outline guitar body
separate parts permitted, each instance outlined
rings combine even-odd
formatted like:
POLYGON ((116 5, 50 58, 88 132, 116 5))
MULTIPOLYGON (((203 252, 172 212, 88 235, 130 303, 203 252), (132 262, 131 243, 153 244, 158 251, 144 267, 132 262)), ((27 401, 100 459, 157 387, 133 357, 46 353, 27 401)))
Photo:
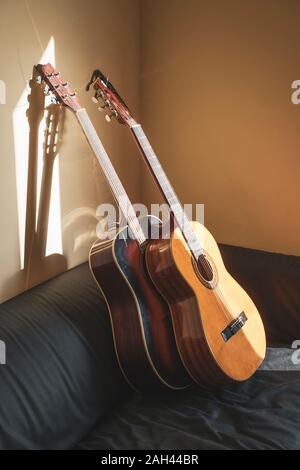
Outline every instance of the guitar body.
POLYGON ((189 374, 198 384, 215 386, 231 380, 238 381, 243 381, 249 378, 258 368, 265 356, 266 342, 263 324, 255 305, 247 294, 231 276, 226 270, 216 242, 208 230, 201 224, 192 222, 194 232, 201 242, 208 259, 213 267, 214 275, 214 280, 209 287, 202 277, 180 232, 176 229, 169 240, 153 240, 148 244, 146 252, 146 262, 148 271, 154 284, 170 306, 177 345, 182 359, 189 374), (225 341, 222 335, 230 323, 243 312, 247 319, 241 328, 225 341))
POLYGON ((126 379, 133 387, 139 390, 149 390, 149 388, 165 386, 175 389, 184 388, 191 384, 191 379, 186 372, 181 360, 176 346, 169 307, 153 286, 146 269, 144 256, 137 242, 128 236, 128 227, 124 227, 112 241, 96 241, 90 252, 90 267, 96 281, 106 301, 110 316, 116 352, 119 364, 126 379))

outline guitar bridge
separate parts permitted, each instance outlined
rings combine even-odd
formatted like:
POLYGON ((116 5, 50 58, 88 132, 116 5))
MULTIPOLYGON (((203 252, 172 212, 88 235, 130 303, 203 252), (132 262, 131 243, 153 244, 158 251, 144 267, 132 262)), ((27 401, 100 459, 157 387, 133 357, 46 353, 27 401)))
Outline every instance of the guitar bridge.
POLYGON ((233 336, 243 327, 247 320, 248 319, 244 311, 242 311, 237 318, 232 321, 221 333, 223 340, 226 342, 233 336))

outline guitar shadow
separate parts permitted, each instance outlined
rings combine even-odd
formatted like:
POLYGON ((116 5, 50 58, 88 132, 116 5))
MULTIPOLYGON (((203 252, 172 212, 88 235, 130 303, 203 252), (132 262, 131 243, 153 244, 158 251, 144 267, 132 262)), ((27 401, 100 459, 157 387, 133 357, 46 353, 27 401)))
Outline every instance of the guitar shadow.
POLYGON ((64 255, 56 253, 46 256, 48 236, 52 234, 48 232, 54 162, 57 157, 61 146, 65 117, 65 110, 60 104, 51 104, 45 108, 45 96, 41 85, 36 82, 36 72, 34 68, 33 77, 29 84, 30 88, 30 93, 28 97, 29 105, 27 113, 29 128, 28 170, 27 177, 27 195, 25 229, 24 256, 24 267, 8 280, 6 287, 7 291, 13 290, 24 291, 53 277, 67 270, 67 261, 64 255), (44 117, 46 125, 43 141, 43 164, 40 191, 38 193, 39 127, 44 117))

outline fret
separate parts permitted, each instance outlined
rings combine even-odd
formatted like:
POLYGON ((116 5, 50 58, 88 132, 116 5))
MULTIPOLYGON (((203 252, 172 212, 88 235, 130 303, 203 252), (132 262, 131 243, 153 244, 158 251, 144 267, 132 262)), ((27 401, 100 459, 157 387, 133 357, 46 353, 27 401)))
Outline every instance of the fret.
POLYGON ((186 215, 180 202, 175 192, 149 142, 142 128, 139 124, 135 124, 131 129, 141 149, 147 160, 151 170, 155 177, 165 198, 166 199, 180 229, 191 251, 197 260, 197 258, 202 252, 202 248, 199 241, 194 232, 190 221, 186 215))
POLYGON ((94 152, 96 157, 109 184, 114 196, 131 231, 138 243, 141 244, 146 240, 145 236, 132 205, 122 184, 100 140, 93 126, 85 109, 83 108, 77 111, 76 115, 90 145, 94 152))

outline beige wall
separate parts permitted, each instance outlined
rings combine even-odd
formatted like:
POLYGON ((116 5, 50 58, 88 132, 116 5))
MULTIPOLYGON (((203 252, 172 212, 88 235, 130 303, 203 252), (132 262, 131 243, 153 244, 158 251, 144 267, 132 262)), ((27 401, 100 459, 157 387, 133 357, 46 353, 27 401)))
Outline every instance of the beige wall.
MULTIPOLYGON (((78 91, 81 103, 88 108, 105 145, 122 179, 126 181, 128 191, 134 200, 140 199, 139 173, 140 169, 138 158, 132 158, 134 146, 125 130, 116 125, 107 125, 103 118, 96 110, 84 88, 93 69, 100 66, 114 77, 116 84, 124 92, 134 111, 138 111, 139 100, 138 87, 139 63, 139 0, 63 0, 54 0, 49 3, 36 0, 2 0, 0 7, 0 80, 6 84, 6 105, 0 104, 0 173, 1 177, 0 192, 1 235, 0 256, 0 301, 10 297, 32 285, 86 260, 90 246, 95 237, 96 216, 95 210, 99 203, 111 201, 110 192, 72 113, 67 111, 62 146, 60 150, 58 191, 60 199, 62 240, 63 253, 36 260, 34 245, 31 265, 25 273, 20 264, 19 228, 16 171, 22 183, 27 181, 27 164, 22 166, 22 160, 26 161, 28 154, 28 146, 22 146, 25 131, 19 124, 14 140, 13 113, 31 75, 33 65, 39 61, 52 35, 55 43, 57 67, 78 91), (21 147, 21 165, 15 161, 15 145, 21 147)), ((18 116, 26 122, 26 97, 20 105, 18 116)), ((25 204, 24 197, 20 204, 25 204)))
MULTIPOLYGON (((296 0, 209 0, 144 0, 142 12, 142 65, 141 98, 142 120, 156 150, 182 201, 188 203, 205 203, 205 223, 219 242, 292 254, 300 255, 300 223, 299 212, 300 190, 300 108, 291 104, 291 82, 300 78, 299 29, 300 3, 296 0)), ((143 184, 145 201, 151 202, 158 197, 148 177, 147 184, 143 184)))
MULTIPOLYGON (((298 1, 269 0, 264 2, 253 0, 204 1, 200 0, 74 0, 53 0, 49 5, 36 0, 2 0, 0 15, 0 90, 6 84, 6 104, 0 104, 0 199, 1 233, 0 301, 86 260, 91 243, 95 239, 96 207, 102 202, 111 201, 111 194, 73 115, 67 111, 63 139, 58 158, 59 175, 55 192, 59 197, 62 252, 41 258, 34 244, 31 248, 31 263, 24 271, 20 263, 20 234, 24 233, 18 212, 20 205, 26 207, 26 190, 20 202, 19 183, 26 186, 28 166, 28 129, 13 122, 14 113, 26 123, 26 85, 31 75, 33 64, 40 60, 50 38, 54 38, 56 66, 78 91, 80 100, 87 108, 113 161, 133 200, 151 202, 159 200, 159 195, 140 162, 137 151, 125 127, 114 125, 108 126, 83 89, 91 71, 98 66, 107 71, 134 113, 141 117, 146 131, 182 201, 186 203, 205 203, 205 222, 219 242, 300 255, 300 223, 298 218, 300 159, 300 107, 291 104, 291 82, 300 78, 300 61, 298 52, 300 5, 298 1)), ((57 237, 57 227, 52 225, 51 239, 57 237)))

